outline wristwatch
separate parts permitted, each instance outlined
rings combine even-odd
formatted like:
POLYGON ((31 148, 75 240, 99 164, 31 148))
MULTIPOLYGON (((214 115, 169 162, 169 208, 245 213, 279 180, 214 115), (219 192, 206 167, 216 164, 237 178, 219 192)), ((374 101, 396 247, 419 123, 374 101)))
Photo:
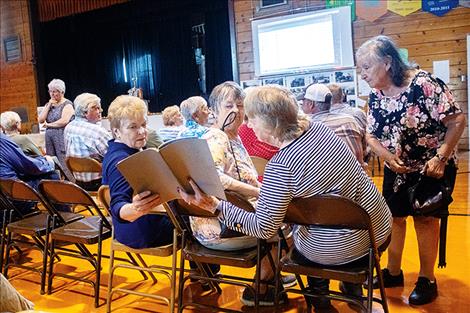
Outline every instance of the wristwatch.
POLYGON ((449 158, 441 154, 438 153, 434 156, 436 157, 440 160, 439 161, 446 163, 447 162, 449 158))

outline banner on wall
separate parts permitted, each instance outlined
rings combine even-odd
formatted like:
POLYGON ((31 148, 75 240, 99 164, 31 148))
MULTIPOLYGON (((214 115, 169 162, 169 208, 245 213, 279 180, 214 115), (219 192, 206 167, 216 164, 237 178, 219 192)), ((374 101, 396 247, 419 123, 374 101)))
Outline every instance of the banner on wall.
POLYGON ((332 8, 344 6, 349 5, 351 8, 351 20, 354 21, 356 20, 356 12, 355 5, 356 1, 354 0, 326 0, 326 8, 332 8))
POLYGON ((388 10, 402 16, 406 16, 421 9, 422 1, 420 0, 388 0, 387 2, 387 6, 388 10))
POLYGON ((469 7, 470 9, 470 0, 459 0, 459 5, 465 7, 469 7))
POLYGON ((387 2, 380 0, 370 0, 366 1, 356 1, 356 15, 361 18, 368 21, 372 22, 379 18, 387 13, 387 2))
POLYGON ((442 16, 444 15, 452 9, 458 6, 459 2, 458 0, 422 0, 422 7, 423 11, 429 12, 438 16, 442 16))

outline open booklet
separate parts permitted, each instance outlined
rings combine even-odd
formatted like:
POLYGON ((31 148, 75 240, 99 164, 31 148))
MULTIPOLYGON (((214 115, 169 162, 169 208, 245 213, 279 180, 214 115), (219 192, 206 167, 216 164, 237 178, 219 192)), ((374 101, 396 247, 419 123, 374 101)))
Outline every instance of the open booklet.
POLYGON ((117 167, 132 187, 135 193, 139 193, 148 190, 154 193, 158 193, 163 202, 181 198, 177 190, 178 186, 188 193, 195 193, 187 180, 191 177, 203 192, 221 199, 227 200, 217 172, 206 140, 195 138, 182 138, 170 141, 160 146, 158 150, 154 149, 147 149, 134 154, 119 162, 117 167))

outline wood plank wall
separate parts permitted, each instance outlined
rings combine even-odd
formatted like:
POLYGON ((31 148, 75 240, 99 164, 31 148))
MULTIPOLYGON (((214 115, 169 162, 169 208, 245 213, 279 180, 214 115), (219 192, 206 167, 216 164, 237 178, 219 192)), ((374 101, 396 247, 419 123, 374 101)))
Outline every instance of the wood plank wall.
POLYGON ((5 1, 0 1, 0 69, 0 111, 5 111, 15 107, 27 107, 30 122, 23 123, 23 132, 29 132, 32 123, 37 120, 37 83, 35 75, 35 69, 33 64, 32 43, 30 27, 29 9, 27 0, 5 1), (21 58, 18 62, 10 63, 5 63, 5 52, 3 44, 4 38, 19 35, 21 46, 21 58))
MULTIPOLYGON (((372 23, 358 18, 353 24, 354 51, 365 41, 374 36, 382 34, 392 37, 400 47, 409 49, 409 58, 419 64, 422 69, 432 72, 434 60, 450 60, 450 81, 449 86, 467 116, 467 127, 462 138, 459 143, 459 148, 469 150, 468 126, 470 118, 468 114, 467 75, 467 59, 466 36, 470 31, 470 8, 458 7, 442 17, 438 17, 432 14, 420 11, 403 17, 390 12, 372 23), (465 81, 462 81, 461 76, 465 77, 465 81)), ((325 8, 324 1, 310 0, 289 0, 286 5, 258 10, 259 0, 234 0, 234 7, 237 42, 237 53, 239 65, 240 80, 249 80, 254 78, 253 50, 251 32, 251 19, 266 16, 276 16, 325 8)), ((303 43, 299 43, 300 50, 303 43)))
POLYGON ((62 17, 94 10, 102 8, 121 3, 127 2, 130 0, 89 0, 85 1, 69 0, 64 0, 60 1, 54 0, 38 0, 39 21, 41 22, 48 21, 62 17))

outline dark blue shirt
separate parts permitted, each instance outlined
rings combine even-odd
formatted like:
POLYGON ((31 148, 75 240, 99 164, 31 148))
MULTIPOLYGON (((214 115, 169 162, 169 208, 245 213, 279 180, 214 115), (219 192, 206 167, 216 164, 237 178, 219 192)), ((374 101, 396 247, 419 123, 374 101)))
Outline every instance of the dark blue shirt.
POLYGON ((115 239, 124 244, 133 248, 143 248, 160 246, 171 243, 173 239, 173 226, 168 217, 154 214, 148 214, 143 216, 132 222, 127 221, 120 218, 120 209, 126 204, 132 202, 133 190, 116 166, 118 162, 131 155, 139 151, 139 150, 129 147, 125 144, 110 140, 108 150, 103 161, 103 171, 102 182, 110 187, 111 202, 110 207, 112 215, 115 239))
POLYGON ((41 156, 34 158, 25 155, 19 146, 4 134, 0 134, 0 177, 5 178, 18 178, 25 181, 28 181, 37 177, 54 171, 54 166, 48 162, 46 158, 41 156))
MULTIPOLYGON (((59 179, 59 175, 55 172, 53 164, 49 163, 45 157, 41 156, 33 158, 25 155, 21 148, 9 138, 3 134, 0 134, 0 178, 16 178, 22 180, 32 187, 37 190, 39 182, 43 179, 59 179)), ((18 210, 25 214, 29 213, 35 204, 26 202, 16 202, 15 200, 14 204, 18 210)), ((70 211, 69 206, 57 206, 56 208, 60 211, 70 211)))

